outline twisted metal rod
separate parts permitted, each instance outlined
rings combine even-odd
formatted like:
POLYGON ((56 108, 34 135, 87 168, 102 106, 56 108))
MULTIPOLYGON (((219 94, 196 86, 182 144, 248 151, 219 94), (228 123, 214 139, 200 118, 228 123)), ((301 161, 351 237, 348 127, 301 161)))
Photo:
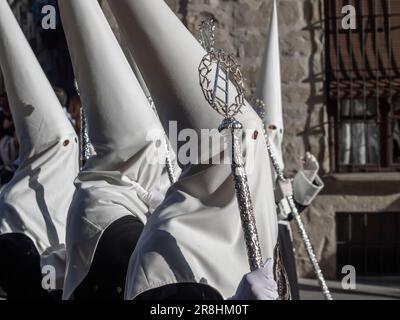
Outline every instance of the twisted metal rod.
MULTIPOLYGON (((333 300, 329 289, 327 285, 317 259, 309 237, 306 231, 303 223, 294 201, 293 195, 286 197, 286 198, 290 207, 291 213, 298 228, 299 232, 304 244, 309 259, 311 263, 320 286, 325 299, 328 300, 333 300)), ((279 180, 286 181, 282 168, 281 168, 277 158, 270 142, 269 137, 266 131, 264 133, 268 152, 273 166, 279 180)))
POLYGON ((243 158, 241 144, 242 124, 233 118, 225 118, 218 131, 222 131, 229 128, 231 136, 231 145, 232 161, 231 168, 235 186, 236 194, 245 241, 250 269, 252 271, 256 270, 262 267, 263 263, 262 255, 253 207, 248 181, 243 158))

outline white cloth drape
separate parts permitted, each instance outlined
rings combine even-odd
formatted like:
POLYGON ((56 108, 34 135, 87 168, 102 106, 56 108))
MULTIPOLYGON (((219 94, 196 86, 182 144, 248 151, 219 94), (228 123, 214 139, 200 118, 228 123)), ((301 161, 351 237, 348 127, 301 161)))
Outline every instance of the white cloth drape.
POLYGON ((358 165, 375 164, 379 163, 380 154, 379 131, 378 125, 373 121, 363 120, 364 116, 368 117, 374 114, 374 105, 371 100, 367 100, 365 104, 362 100, 341 100, 341 123, 339 129, 339 138, 340 164, 345 165, 358 165), (351 120, 352 115, 359 120, 351 120))
POLYGON ((76 288, 86 276, 90 268, 97 245, 104 231, 116 220, 128 215, 135 216, 145 224, 151 209, 138 195, 137 185, 143 191, 155 191, 164 195, 170 184, 165 169, 165 151, 163 143, 157 144, 156 140, 151 138, 155 132, 161 140, 164 136, 162 127, 156 115, 151 108, 145 95, 96 0, 59 0, 59 7, 75 73, 79 86, 88 123, 90 141, 97 153, 89 160, 76 180, 77 189, 68 218, 67 233, 67 256, 68 260, 63 299, 69 299, 76 288))
POLYGON ((21 30, 6 0, 0 0, 0 63, 3 74, 17 136, 20 144, 19 157, 19 167, 14 177, 2 190, 0 196, 0 234, 13 233, 23 233, 32 239, 42 257, 42 265, 51 265, 56 268, 57 288, 62 288, 65 265, 65 230, 68 211, 75 188, 73 182, 78 172, 78 141, 74 130, 66 117, 58 100, 21 30))

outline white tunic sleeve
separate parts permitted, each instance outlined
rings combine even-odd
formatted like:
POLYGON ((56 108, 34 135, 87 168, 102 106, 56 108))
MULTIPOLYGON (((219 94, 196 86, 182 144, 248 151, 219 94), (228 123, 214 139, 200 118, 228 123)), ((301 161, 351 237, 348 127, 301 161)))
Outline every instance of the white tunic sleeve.
POLYGON ((311 203, 324 187, 324 184, 320 177, 317 175, 315 181, 310 181, 305 175, 303 171, 299 171, 296 175, 294 179, 293 184, 294 198, 296 202, 304 206, 309 206, 311 203))

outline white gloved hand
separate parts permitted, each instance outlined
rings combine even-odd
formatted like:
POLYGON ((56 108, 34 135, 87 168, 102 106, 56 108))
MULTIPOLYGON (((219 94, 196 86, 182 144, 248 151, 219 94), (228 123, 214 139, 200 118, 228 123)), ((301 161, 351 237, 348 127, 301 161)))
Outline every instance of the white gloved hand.
POLYGON ((235 295, 228 300, 277 300, 279 297, 277 289, 277 285, 274 279, 273 270, 273 260, 269 258, 263 267, 245 275, 240 283, 235 295))
POLYGON ((127 177, 128 176, 124 176, 123 175, 122 180, 123 181, 130 184, 136 192, 139 198, 148 206, 149 210, 150 214, 151 213, 161 204, 164 199, 164 197, 161 193, 156 190, 152 190, 148 191, 144 189, 141 185, 127 177))
POLYGON ((150 213, 151 213, 163 202, 164 198, 164 197, 159 191, 155 190, 151 190, 147 192, 147 191, 143 189, 145 191, 137 194, 141 199, 144 202, 148 205, 150 213))
POLYGON ((311 182, 315 180, 319 170, 319 164, 317 160, 314 155, 313 155, 309 152, 307 152, 305 156, 301 161, 300 168, 300 170, 304 172, 305 177, 311 182))

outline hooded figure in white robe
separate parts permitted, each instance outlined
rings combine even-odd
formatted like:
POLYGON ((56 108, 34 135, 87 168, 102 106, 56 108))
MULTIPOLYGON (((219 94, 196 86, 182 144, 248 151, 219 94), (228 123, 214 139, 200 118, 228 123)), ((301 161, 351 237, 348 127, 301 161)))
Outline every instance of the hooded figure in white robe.
MULTIPOLYGON (((255 93, 255 98, 262 100, 265 104, 265 111, 264 124, 272 146, 277 157, 279 164, 282 169, 285 167, 282 154, 282 142, 284 133, 283 112, 282 103, 280 57, 279 40, 278 17, 276 0, 274 0, 271 16, 268 36, 261 69, 260 74, 255 93)), ((293 187, 294 197, 297 203, 303 206, 308 206, 322 189, 324 185, 322 181, 316 174, 318 170, 312 162, 310 170, 314 172, 309 177, 307 174, 308 166, 297 173, 293 182, 293 187)))
POLYGON ((19 141, 19 166, 13 178, 0 193, 0 237, 9 234, 22 234, 31 239, 41 257, 41 265, 54 267, 56 278, 56 289, 61 289, 64 277, 65 263, 65 233, 67 214, 75 189, 73 182, 78 172, 78 140, 74 129, 66 117, 60 104, 15 18, 6 0, 0 0, 0 62, 17 136, 19 141))
MULTIPOLYGON (((278 15, 277 2, 273 0, 268 36, 258 83, 255 94, 255 98, 265 102, 264 119, 264 125, 273 150, 277 158, 279 165, 283 170, 285 166, 282 151, 282 142, 284 134, 284 128, 281 83, 278 15)), ((291 286, 293 299, 298 299, 299 295, 297 285, 297 278, 291 236, 291 229, 288 221, 290 210, 287 203, 283 198, 285 191, 280 188, 289 189, 292 194, 301 212, 305 207, 310 205, 312 201, 325 186, 317 174, 319 167, 317 160, 311 154, 307 153, 304 159, 301 163, 301 167, 295 176, 291 187, 289 182, 285 183, 274 181, 275 185, 275 200, 278 206, 279 226, 279 237, 281 250, 285 267, 288 274, 291 286)), ((273 176, 276 181, 277 177, 274 171, 273 176)))
MULTIPOLYGON (((127 276, 125 298, 134 299, 151 291, 181 284, 195 284, 209 288, 222 298, 233 297, 243 276, 250 271, 230 164, 212 164, 224 153, 230 153, 229 147, 200 148, 200 140, 193 144, 198 148, 201 165, 195 160, 188 164, 184 163, 179 147, 183 145, 181 136, 177 145, 170 137, 183 172, 177 183, 170 188, 162 204, 149 219, 131 259, 127 276)), ((213 130, 212 137, 218 140, 221 136, 217 129, 223 119, 206 103, 199 84, 198 66, 206 52, 165 3, 161 0, 119 0, 109 2, 125 39, 151 93, 161 120, 167 132, 171 121, 176 121, 178 133, 186 133, 194 139, 201 136, 201 130, 213 130)), ((272 182, 272 178, 266 179, 271 173, 265 141, 262 134, 262 122, 247 102, 242 113, 236 117, 243 124, 245 134, 242 140, 250 143, 243 144, 249 183, 258 228, 262 254, 264 259, 272 258, 277 239, 277 221, 272 182), (249 170, 251 160, 254 168, 249 170)), ((232 83, 230 87, 231 96, 236 95, 232 83)))
POLYGON ((149 215, 162 199, 165 191, 170 185, 165 168, 165 150, 159 138, 163 138, 163 130, 159 120, 151 108, 145 95, 96 0, 59 0, 59 7, 75 74, 79 87, 88 125, 89 138, 96 152, 86 163, 76 181, 77 189, 68 218, 67 233, 67 267, 63 299, 69 299, 88 274, 102 237, 113 224, 124 217, 134 217, 144 225, 149 215))

